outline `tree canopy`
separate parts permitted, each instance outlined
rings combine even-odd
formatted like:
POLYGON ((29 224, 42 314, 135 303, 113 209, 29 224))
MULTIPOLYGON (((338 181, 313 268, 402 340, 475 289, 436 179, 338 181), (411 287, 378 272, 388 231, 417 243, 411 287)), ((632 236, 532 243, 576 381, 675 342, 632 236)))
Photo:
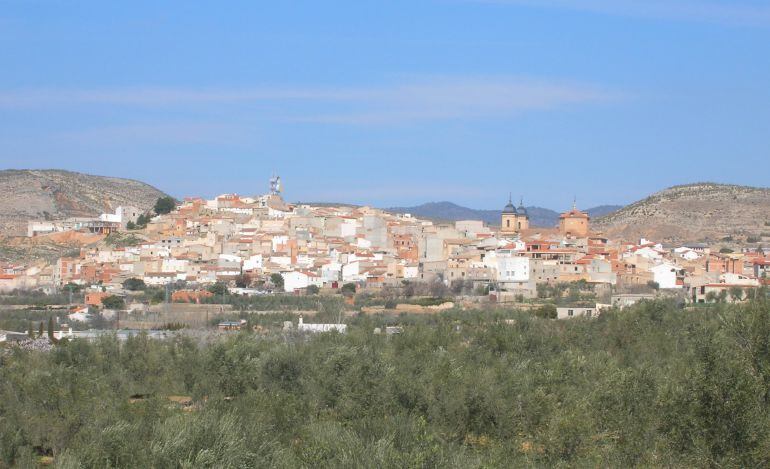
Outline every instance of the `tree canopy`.
POLYGON ((282 275, 277 273, 273 273, 270 277, 270 280, 276 290, 281 291, 285 290, 284 289, 284 280, 282 275))
POLYGON ((123 298, 115 295, 111 295, 106 297, 102 299, 102 304, 104 308, 111 309, 125 309, 125 302, 123 298))
POLYGON ((176 202, 173 198, 169 196, 165 196, 158 199, 155 204, 154 209, 155 213, 159 215, 166 214, 170 213, 176 206, 176 202))
POLYGON ((146 285, 143 279, 135 278, 129 278, 123 282, 123 286, 126 290, 133 291, 141 291, 146 289, 146 285))

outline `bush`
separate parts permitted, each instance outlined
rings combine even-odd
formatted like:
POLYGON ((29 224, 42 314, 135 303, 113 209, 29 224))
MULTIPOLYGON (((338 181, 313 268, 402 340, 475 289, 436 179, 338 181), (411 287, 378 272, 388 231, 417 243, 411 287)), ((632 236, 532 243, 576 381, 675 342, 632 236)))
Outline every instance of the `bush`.
POLYGON ((140 214, 137 218, 137 220, 135 224, 135 229, 144 229, 151 219, 151 216, 146 214, 140 214))
MULTIPOLYGON (((348 320, 348 334, 297 335, 281 332, 256 337, 249 332, 198 339, 182 333, 166 340, 153 340, 143 334, 122 342, 110 335, 93 342, 74 340, 45 351, 14 347, 0 350, 0 467, 35 467, 42 456, 52 456, 59 467, 765 467, 770 438, 770 306, 764 299, 749 303, 683 311, 664 301, 645 302, 589 320, 544 321, 523 312, 503 310, 451 311, 434 315, 362 315, 348 320), (371 334, 374 327, 403 326, 403 333, 390 336, 371 334)), ((281 295, 257 300, 317 302, 324 299, 281 295)), ((264 320, 279 328, 288 315, 264 320)), ((553 304, 541 308, 542 316, 552 316, 553 304)))
POLYGON ((143 240, 136 235, 132 233, 127 233, 113 232, 106 236, 104 241, 108 246, 115 247, 124 247, 135 246, 141 243, 143 240))
POLYGON ((168 214, 176 208, 176 201, 171 197, 165 196, 167 197, 162 197, 157 200, 154 206, 154 210, 156 214, 160 215, 164 214, 168 214))
POLYGON ((104 308, 109 309, 120 310, 125 308, 125 302, 123 298, 115 295, 111 295, 106 297, 102 299, 102 304, 104 308))
POLYGON ((146 285, 143 279, 133 278, 129 278, 123 282, 123 288, 130 291, 143 291, 146 289, 146 285))
POLYGON ((236 287, 241 288, 248 288, 251 284, 251 278, 250 276, 245 274, 241 274, 235 281, 236 287))
POLYGON ((277 291, 283 291, 284 289, 284 280, 281 274, 277 273, 273 273, 270 277, 270 280, 273 285, 277 291))
POLYGON ((535 309, 535 315, 538 317, 548 319, 556 319, 558 315, 556 306, 552 304, 545 304, 535 309))
POLYGON ((341 293, 346 296, 350 296, 354 295, 357 289, 356 284, 354 283, 345 283, 340 289, 341 293))
POLYGON ((222 282, 217 282, 214 284, 209 286, 207 290, 211 293, 216 296, 223 296, 227 294, 228 290, 227 285, 222 282))

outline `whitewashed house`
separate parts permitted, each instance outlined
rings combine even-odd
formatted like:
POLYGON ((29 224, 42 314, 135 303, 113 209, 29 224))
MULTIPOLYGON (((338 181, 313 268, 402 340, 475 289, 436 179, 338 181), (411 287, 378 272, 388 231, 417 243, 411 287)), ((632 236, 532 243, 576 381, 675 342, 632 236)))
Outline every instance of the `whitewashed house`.
POLYGON ((284 291, 289 292, 293 292, 302 289, 306 288, 310 284, 308 275, 302 272, 296 271, 286 272, 281 274, 284 282, 284 291))
POLYGON ((682 288, 682 285, 677 285, 677 273, 679 269, 676 265, 665 262, 658 265, 651 267, 650 270, 653 275, 653 281, 657 283, 661 289, 669 289, 682 288))

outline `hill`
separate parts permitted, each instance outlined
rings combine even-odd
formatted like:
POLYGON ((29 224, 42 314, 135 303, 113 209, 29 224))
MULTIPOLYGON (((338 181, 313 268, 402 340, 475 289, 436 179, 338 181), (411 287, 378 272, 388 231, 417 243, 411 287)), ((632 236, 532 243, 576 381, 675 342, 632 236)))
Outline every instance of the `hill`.
POLYGON ((1 170, 0 175, 0 193, 5 194, 0 200, 0 234, 11 235, 23 235, 26 231, 27 220, 46 219, 52 220, 79 217, 97 216, 102 213, 112 211, 120 205, 131 205, 146 210, 150 210, 158 198, 166 195, 161 191, 147 184, 134 180, 90 175, 62 170, 1 170))
MULTIPOLYGON (((624 207, 621 205, 602 205, 595 207, 591 208, 586 211, 591 218, 597 218, 605 216, 617 211, 624 207)), ((558 224, 558 219, 556 221, 558 224)))
MULTIPOLYGON (((499 225, 501 210, 480 210, 463 207, 451 202, 432 202, 412 207, 397 207, 386 209, 391 212, 408 213, 418 217, 447 221, 466 220, 480 220, 493 225, 499 225)), ((545 208, 532 206, 526 207, 530 218, 530 225, 540 227, 552 227, 558 224, 559 212, 545 208)), ((614 205, 604 205, 587 210, 592 217, 605 215, 622 207, 614 205)))
POLYGON ((761 236, 762 232, 770 231, 767 226, 770 221, 770 189, 712 183, 696 183, 687 185, 676 186, 666 189, 592 222, 593 229, 604 231, 606 235, 622 237, 629 240, 635 240, 641 237, 670 242, 680 242, 702 240, 717 240, 727 236, 761 236))

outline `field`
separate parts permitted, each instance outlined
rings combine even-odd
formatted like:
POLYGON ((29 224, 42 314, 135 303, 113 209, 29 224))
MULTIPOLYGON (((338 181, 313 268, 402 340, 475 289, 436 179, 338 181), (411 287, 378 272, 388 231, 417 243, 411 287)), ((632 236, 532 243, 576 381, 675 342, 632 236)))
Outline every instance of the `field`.
POLYGON ((32 467, 44 461, 63 468, 86 467, 570 467, 690 466, 759 467, 770 464, 770 303, 762 302, 685 310, 665 302, 648 302, 592 320, 555 321, 509 310, 449 311, 434 315, 362 315, 348 320, 350 333, 309 336, 273 331, 265 335, 246 332, 203 338, 185 335, 169 341, 155 341, 142 336, 121 343, 112 336, 93 343, 75 341, 56 346, 50 353, 8 349, 0 355, 0 467, 32 467), (402 335, 373 334, 375 327, 403 325, 402 335))

